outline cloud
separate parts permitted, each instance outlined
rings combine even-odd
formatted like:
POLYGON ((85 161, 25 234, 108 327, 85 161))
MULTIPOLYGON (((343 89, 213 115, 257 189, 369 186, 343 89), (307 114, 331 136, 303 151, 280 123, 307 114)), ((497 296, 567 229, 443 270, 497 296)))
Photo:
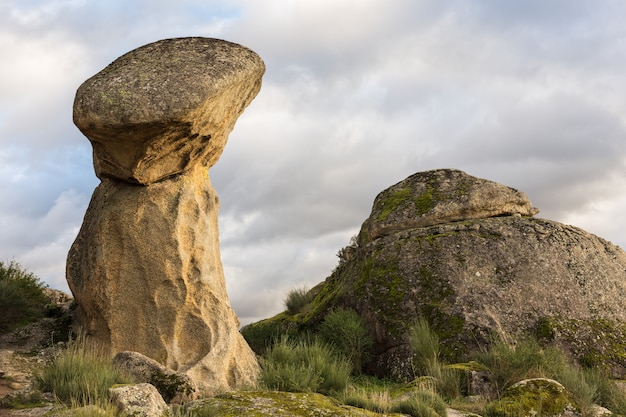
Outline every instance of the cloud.
POLYGON ((265 1, 249 0, 113 1, 45 0, 0 4, 0 50, 6 58, 0 66, 0 187, 5 195, 0 200, 0 259, 14 259, 27 264, 54 286, 63 287, 63 263, 97 180, 93 173, 89 143, 70 122, 74 91, 86 79, 127 51, 156 39, 193 35, 223 38, 246 45, 260 54, 268 66, 261 92, 239 120, 220 161, 209 173, 221 200, 220 222, 222 255, 231 301, 243 322, 265 317, 282 309, 282 299, 291 288, 304 284, 311 286, 328 276, 337 262, 335 254, 358 230, 378 192, 418 171, 449 166, 524 190, 545 217, 578 225, 622 245, 626 244, 620 225, 625 181, 626 48, 623 16, 626 4, 611 1, 589 2, 577 0, 506 2, 491 0, 427 0, 265 1))

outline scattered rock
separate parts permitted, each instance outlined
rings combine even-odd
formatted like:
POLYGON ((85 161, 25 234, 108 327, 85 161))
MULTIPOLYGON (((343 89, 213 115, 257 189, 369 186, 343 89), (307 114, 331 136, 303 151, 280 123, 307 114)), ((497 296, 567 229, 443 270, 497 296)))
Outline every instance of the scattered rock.
POLYGON ((73 298, 67 294, 61 291, 48 288, 43 288, 44 295, 48 300, 45 313, 46 317, 19 327, 9 332, 0 335, 0 349, 12 349, 27 352, 47 347, 53 346, 59 343, 67 342, 71 335, 71 309, 73 298))
POLYGON ((113 353, 124 351, 139 352, 176 371, 187 374, 196 384, 200 393, 208 395, 254 384, 259 370, 256 358, 238 331, 239 322, 228 301, 220 256, 217 218, 219 206, 218 197, 206 172, 219 158, 237 118, 259 91, 264 68, 262 60, 251 50, 230 42, 204 38, 181 38, 159 41, 129 52, 81 85, 74 101, 74 122, 93 144, 95 173, 102 181, 94 192, 79 233, 68 254, 67 279, 77 304, 76 324, 113 353))
POLYGON ((113 404, 117 407, 122 415, 138 417, 162 417, 168 407, 159 393, 153 385, 146 383, 116 387, 109 389, 111 400, 113 404))
POLYGON ((44 318, 14 330, 11 332, 0 336, 0 348, 11 346, 18 346, 21 351, 27 352, 46 347, 53 346, 61 342, 67 342, 71 332, 71 318, 68 312, 59 317, 51 318, 44 318))
POLYGON ((156 361, 137 352, 130 352, 127 351, 116 354, 113 360, 113 365, 122 372, 128 375, 137 383, 149 383, 155 386, 163 398, 167 403, 176 402, 180 403, 183 400, 190 397, 195 390, 192 382, 187 375, 179 373, 167 368, 156 361))

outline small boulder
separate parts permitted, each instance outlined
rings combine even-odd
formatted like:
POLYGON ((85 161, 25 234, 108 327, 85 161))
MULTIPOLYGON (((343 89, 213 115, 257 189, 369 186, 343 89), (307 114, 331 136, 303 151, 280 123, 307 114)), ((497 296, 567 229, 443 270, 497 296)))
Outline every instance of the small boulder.
POLYGON ((137 383, 148 383, 154 385, 167 403, 174 402, 179 402, 193 394, 195 390, 192 382, 188 376, 184 374, 178 373, 162 365, 156 361, 138 352, 125 351, 117 353, 113 359, 113 367, 128 375, 137 383))
POLYGON ((559 416, 568 417, 581 416, 580 408, 576 403, 571 394, 557 381, 545 378, 534 378, 521 381, 513 385, 506 390, 502 398, 488 405, 487 410, 487 415, 510 416, 512 417, 544 415, 557 417, 559 416))
POLYGON ((145 383, 140 384, 115 387, 109 389, 112 403, 119 409, 122 415, 137 417, 161 417, 168 408, 165 402, 157 390, 152 384, 145 383))

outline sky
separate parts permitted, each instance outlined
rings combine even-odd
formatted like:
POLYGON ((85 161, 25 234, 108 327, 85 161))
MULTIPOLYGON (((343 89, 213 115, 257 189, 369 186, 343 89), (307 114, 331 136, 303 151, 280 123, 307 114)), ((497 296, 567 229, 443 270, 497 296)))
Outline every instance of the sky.
POLYGON ((454 168, 522 190, 540 210, 539 217, 574 225, 626 248, 626 2, 617 0, 217 0, 0 0, 0 262, 16 261, 52 287, 69 292, 64 274, 67 252, 77 234, 91 194, 99 182, 93 171, 90 143, 72 123, 72 103, 78 85, 133 48, 161 39, 188 36, 216 37, 245 45, 261 55, 267 67, 261 92, 239 119, 220 160, 208 173, 220 197, 220 233, 222 260, 230 300, 243 325, 283 311, 286 294, 294 288, 311 287, 324 280, 337 264, 336 254, 358 231, 379 192, 414 173, 437 168, 454 168))

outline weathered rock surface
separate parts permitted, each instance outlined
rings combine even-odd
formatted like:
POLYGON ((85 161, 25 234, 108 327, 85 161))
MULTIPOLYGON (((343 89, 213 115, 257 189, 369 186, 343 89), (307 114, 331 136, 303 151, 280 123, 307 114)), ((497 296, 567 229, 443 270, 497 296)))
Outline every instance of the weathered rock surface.
POLYGON ((521 381, 513 385, 506 390, 502 398, 492 404, 488 405, 487 409, 490 415, 525 416, 537 415, 538 414, 559 417, 577 417, 582 416, 581 410, 571 394, 558 382, 554 380, 543 378, 534 378, 521 381))
POLYGON ((201 38, 184 38, 160 41, 129 52, 83 84, 77 92, 74 108, 74 121, 93 144, 95 169, 101 182, 94 192, 79 233, 68 254, 67 279, 78 306, 75 316, 78 325, 112 352, 133 351, 139 352, 178 372, 186 373, 204 395, 253 384, 258 372, 258 362, 238 331, 238 321, 228 301, 220 257, 217 219, 219 206, 218 197, 209 180, 207 168, 217 162, 237 117, 259 91, 264 64, 255 53, 241 46, 220 40, 201 38))
POLYGON ((191 397, 195 391, 194 385, 187 375, 176 372, 162 365, 158 362, 137 352, 126 351, 117 353, 113 359, 113 366, 124 374, 130 376, 135 383, 148 383, 153 385, 168 404, 174 402, 179 403, 191 397))
POLYGON ((214 413, 210 415, 219 415, 293 417, 323 416, 378 417, 399 417, 404 415, 395 413, 378 413, 363 409, 345 405, 332 398, 315 393, 297 393, 272 391, 252 392, 243 391, 224 394, 208 399, 195 402, 189 406, 189 410, 200 410, 207 408, 214 413))
POLYGON ((260 57, 248 48, 222 40, 202 38, 181 38, 164 40, 143 46, 124 55, 82 84, 76 93, 73 116, 75 124, 93 144, 95 172, 99 178, 113 178, 133 183, 148 184, 182 173, 198 165, 208 168, 217 162, 238 117, 259 91, 265 67, 260 57))
POLYGON ((476 178, 458 170, 442 169, 417 173, 381 192, 375 199, 372 211, 361 232, 361 238, 370 241, 398 231, 447 223, 463 220, 515 215, 532 216, 540 212, 531 203, 525 194, 519 191, 492 181, 476 178))
POLYGON ((109 389, 111 401, 118 409, 122 415, 141 417, 162 417, 168 408, 166 404, 155 387, 147 383, 115 387, 109 389))
MULTIPOLYGON (((482 180, 471 178, 457 171, 446 170, 416 174, 379 195, 369 218, 365 221, 355 244, 341 251, 340 263, 330 277, 311 290, 313 299, 307 313, 287 320, 303 328, 314 329, 329 309, 340 307, 353 309, 365 318, 375 342, 374 359, 368 369, 372 373, 411 378, 411 352, 408 345, 407 329, 420 317, 426 318, 443 343, 443 353, 448 361, 462 360, 467 352, 485 346, 496 334, 508 341, 513 341, 530 333, 560 344, 586 365, 603 365, 609 367, 617 378, 626 375, 626 361, 623 356, 626 342, 626 254, 618 247, 578 228, 543 219, 519 216, 535 213, 528 201, 506 187, 488 186, 493 190, 502 190, 506 196, 490 195, 490 201, 503 201, 487 210, 449 210, 448 223, 440 220, 421 223, 417 221, 431 215, 431 211, 418 209, 414 201, 423 197, 424 190, 430 187, 433 200, 429 205, 435 212, 442 204, 455 209, 477 199, 469 194, 467 183, 480 185, 482 180), (396 193, 398 189, 408 189, 401 198, 394 198, 391 211, 385 198, 396 193), (386 226, 377 228, 384 206, 386 226), (439 190, 436 184, 445 184, 444 190, 439 190), (461 202, 450 202, 457 195, 461 202), (421 187, 417 183, 420 179, 426 181, 421 187)), ((285 313, 257 325, 274 326, 285 318, 285 313)))

